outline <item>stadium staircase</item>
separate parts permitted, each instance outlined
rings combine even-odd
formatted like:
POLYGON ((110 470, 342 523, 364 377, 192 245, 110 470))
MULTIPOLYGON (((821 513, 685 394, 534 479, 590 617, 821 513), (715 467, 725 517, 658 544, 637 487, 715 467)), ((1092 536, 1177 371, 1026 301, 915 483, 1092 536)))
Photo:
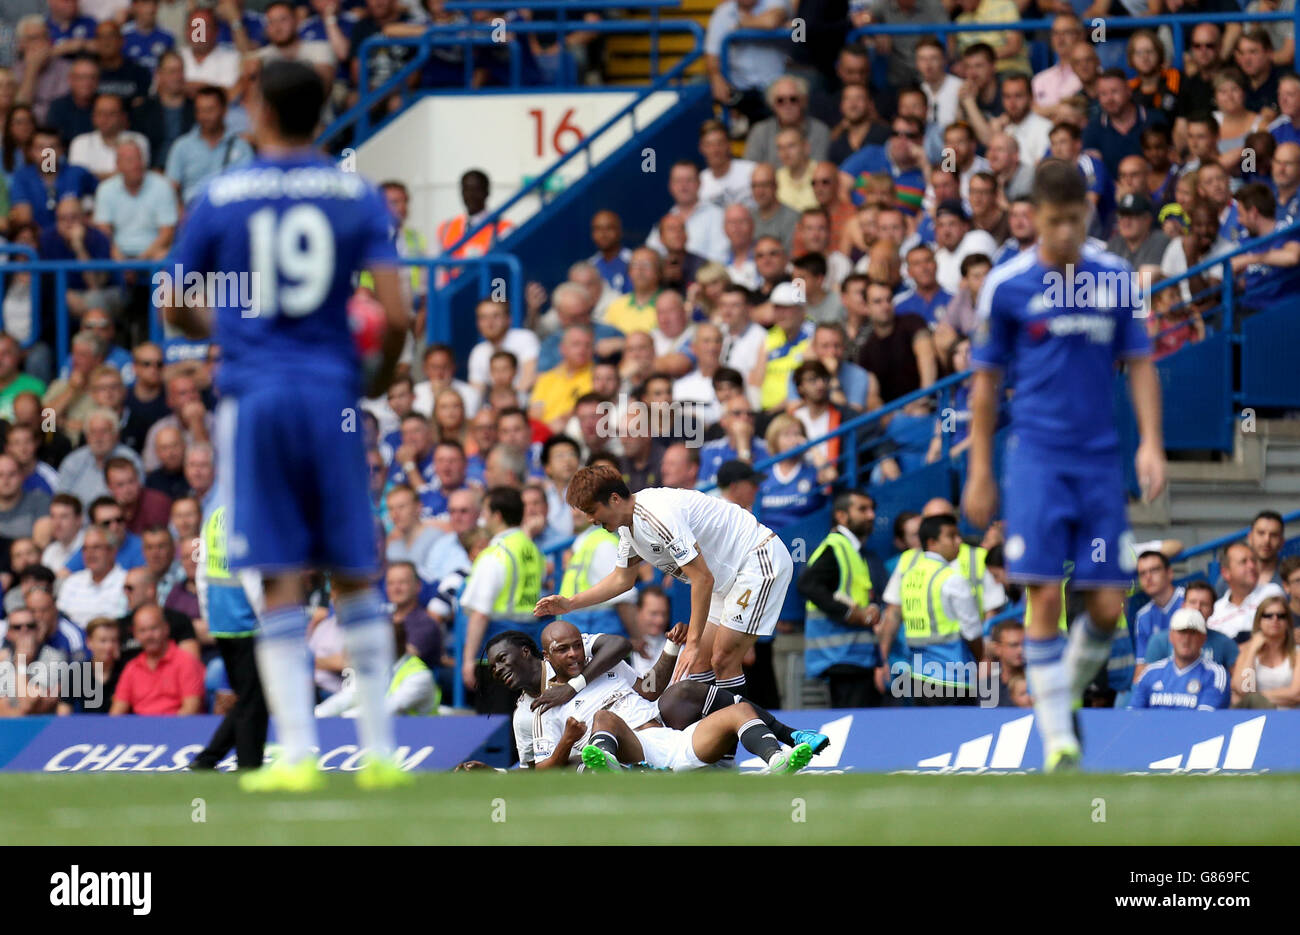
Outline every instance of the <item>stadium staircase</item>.
MULTIPOLYGON (((649 34, 611 36, 605 43, 604 69, 605 84, 612 86, 644 86, 653 79, 651 48, 654 40, 649 34)), ((692 49, 691 38, 685 35, 665 35, 658 38, 659 68, 664 70, 678 64, 692 49)), ((679 6, 672 9, 673 20, 692 20, 705 29, 710 15, 717 4, 717 0, 682 0, 679 6)), ((630 11, 619 19, 625 22, 649 22, 655 14, 643 11, 630 11)), ((685 68, 687 77, 704 78, 705 72, 703 60, 695 60, 685 68)))

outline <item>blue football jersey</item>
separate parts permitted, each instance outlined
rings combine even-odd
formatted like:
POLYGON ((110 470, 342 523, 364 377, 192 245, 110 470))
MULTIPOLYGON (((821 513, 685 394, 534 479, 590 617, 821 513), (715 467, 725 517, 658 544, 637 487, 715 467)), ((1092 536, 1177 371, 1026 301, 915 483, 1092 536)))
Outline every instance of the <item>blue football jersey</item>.
POLYGON ((786 481, 781 481, 773 470, 769 470, 759 489, 758 502, 760 509, 758 516, 761 522, 769 528, 777 532, 821 508, 825 502, 825 496, 817 480, 817 469, 811 464, 804 462, 796 473, 786 481))
POLYGON ((128 22, 122 28, 123 46, 123 53, 125 57, 153 71, 157 69, 159 60, 164 53, 174 48, 175 40, 171 34, 157 28, 149 32, 141 32, 134 22, 128 22))
POLYGON ((1127 262, 1090 244, 1084 246, 1077 266, 1062 272, 1044 265, 1037 250, 1027 250, 989 273, 979 298, 979 320, 972 349, 973 367, 1014 373, 1016 392, 1010 406, 1012 428, 1021 443, 1074 456, 1116 453, 1119 442, 1113 404, 1113 379, 1116 361, 1149 355, 1151 345, 1144 326, 1146 312, 1138 282, 1127 262))
POLYGON ((214 340, 223 348, 223 362, 216 379, 222 396, 236 396, 276 379, 301 381, 303 375, 360 393, 361 370, 346 311, 355 272, 374 263, 397 263, 390 213, 377 189, 357 174, 343 171, 315 153, 300 152, 280 158, 261 159, 213 178, 195 200, 165 270, 174 277, 176 288, 190 288, 196 274, 208 274, 205 286, 214 302, 214 340))
POLYGON ((1189 710, 1214 710, 1227 708, 1230 700, 1229 677, 1226 668, 1200 657, 1185 670, 1179 670, 1171 656, 1149 666, 1134 688, 1130 708, 1165 708, 1189 710))

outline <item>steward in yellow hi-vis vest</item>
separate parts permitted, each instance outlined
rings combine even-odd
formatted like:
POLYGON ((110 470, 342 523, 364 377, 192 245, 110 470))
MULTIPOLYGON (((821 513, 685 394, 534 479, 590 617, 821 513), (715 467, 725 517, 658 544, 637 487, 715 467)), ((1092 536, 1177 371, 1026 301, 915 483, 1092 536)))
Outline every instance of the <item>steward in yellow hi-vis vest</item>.
POLYGON ((837 495, 832 508, 833 529, 814 551, 798 581, 799 592, 806 600, 805 647, 805 672, 809 677, 826 679, 830 687, 832 708, 877 707, 882 699, 875 681, 875 670, 882 664, 875 629, 880 619, 880 607, 873 603, 873 578, 862 548, 874 525, 874 501, 865 493, 849 491, 837 495))
POLYGON ((961 544, 955 515, 947 514, 924 517, 919 534, 924 551, 900 561, 883 595, 889 610, 879 639, 887 646, 900 627, 909 661, 891 666, 891 690, 897 697, 909 697, 918 705, 977 704, 977 666, 983 655, 982 620, 969 583, 957 565, 961 544))

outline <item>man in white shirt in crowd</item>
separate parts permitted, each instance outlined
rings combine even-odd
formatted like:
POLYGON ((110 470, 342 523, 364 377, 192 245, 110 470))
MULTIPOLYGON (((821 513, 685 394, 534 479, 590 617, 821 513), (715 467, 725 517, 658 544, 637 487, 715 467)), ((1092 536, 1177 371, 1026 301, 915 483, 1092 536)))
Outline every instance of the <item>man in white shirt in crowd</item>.
POLYGON ((701 201, 723 208, 736 204, 751 208, 755 207, 750 185, 755 163, 749 160, 732 158, 730 137, 724 124, 720 120, 710 119, 702 123, 699 134, 699 150, 706 163, 706 168, 701 172, 699 197, 701 201))
POLYGON ((49 527, 51 538, 41 555, 41 564, 58 574, 63 572, 70 557, 82 548, 84 533, 82 521, 83 508, 80 500, 71 494, 59 493, 52 498, 49 509, 49 527))
POLYGON ((476 324, 482 339, 470 352, 468 363, 469 384, 482 394, 490 384, 490 362, 492 354, 500 350, 507 350, 514 354, 519 364, 514 388, 522 392, 530 390, 536 377, 540 345, 536 335, 527 329, 511 327, 510 308, 508 302, 485 299, 476 307, 476 324))
POLYGON ((1281 587, 1271 581, 1260 579, 1258 562, 1250 546, 1242 541, 1229 545, 1225 553, 1222 574, 1228 589, 1215 603, 1214 611, 1208 622, 1210 629, 1216 630, 1239 642, 1243 642, 1250 637, 1254 621, 1255 610, 1264 599, 1271 597, 1286 598, 1281 587))
POLYGON ((80 134, 71 141, 68 152, 68 162, 86 169, 102 181, 117 173, 117 145, 130 139, 139 146, 145 166, 149 164, 150 152, 149 142, 142 134, 129 130, 127 112, 122 98, 115 94, 101 93, 96 96, 92 110, 92 120, 95 128, 92 132, 80 134))
POLYGON ((743 374, 750 373, 764 353, 767 336, 767 330, 750 319, 749 293, 744 286, 734 284, 725 287, 717 303, 718 319, 725 329, 722 364, 743 374))
MULTIPOLYGON (((727 245, 723 230, 723 213, 720 207, 700 200, 700 176, 698 167, 688 160, 680 160, 671 167, 669 178, 669 191, 674 203, 669 212, 684 219, 687 231, 687 251, 713 261, 726 263, 727 245)), ((646 246, 662 254, 664 249, 657 227, 646 240, 646 246)))
POLYGON ((695 368, 674 382, 672 394, 673 400, 688 408, 687 412, 692 413, 701 432, 720 418, 721 412, 713 382, 713 377, 721 365, 723 338, 721 329, 712 323, 704 322, 695 326, 691 349, 696 361, 695 368))
POLYGON ((106 532, 101 528, 93 526, 86 530, 82 549, 86 568, 67 577, 60 588, 57 603, 59 611, 84 629, 91 620, 99 616, 120 617, 127 612, 127 601, 123 587, 126 581, 126 571, 116 563, 115 549, 106 532))

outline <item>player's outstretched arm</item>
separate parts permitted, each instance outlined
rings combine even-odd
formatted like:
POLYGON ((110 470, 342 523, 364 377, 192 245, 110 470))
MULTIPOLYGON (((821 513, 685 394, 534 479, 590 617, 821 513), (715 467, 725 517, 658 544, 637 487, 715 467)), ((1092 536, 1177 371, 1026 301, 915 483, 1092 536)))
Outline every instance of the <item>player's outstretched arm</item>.
POLYGON ((382 361, 368 390, 373 397, 385 393, 392 381, 410 326, 410 318, 402 292, 397 268, 385 265, 378 265, 369 269, 374 281, 374 289, 377 299, 384 308, 386 320, 382 361))
POLYGON ((164 318, 168 323, 182 332, 187 338, 199 340, 209 337, 211 333, 211 311, 204 309, 182 306, 168 306, 164 311, 164 318))
MULTIPOLYGON (((611 634, 602 634, 593 641, 590 660, 580 673, 584 685, 588 684, 608 672, 621 660, 627 657, 632 651, 632 643, 628 638, 611 634)), ((566 703, 576 695, 578 690, 569 683, 560 683, 549 687, 531 703, 531 711, 544 711, 566 703)))
POLYGON ((616 567, 604 578, 586 590, 567 598, 559 595, 551 595, 541 598, 535 606, 534 614, 539 617, 558 615, 603 603, 617 597, 634 586, 636 578, 635 563, 630 562, 627 568, 616 567))
POLYGON ((996 426, 997 406, 998 374, 990 370, 979 370, 974 374, 970 399, 972 417, 968 463, 968 478, 963 492, 962 503, 965 513, 975 526, 985 528, 994 517, 997 506, 997 490, 992 467, 993 434, 996 426))
POLYGON ((1166 468, 1163 441, 1159 377, 1151 357, 1140 357, 1128 361, 1130 390, 1141 440, 1136 455, 1136 469, 1144 500, 1150 501, 1159 495, 1165 486, 1166 468))

